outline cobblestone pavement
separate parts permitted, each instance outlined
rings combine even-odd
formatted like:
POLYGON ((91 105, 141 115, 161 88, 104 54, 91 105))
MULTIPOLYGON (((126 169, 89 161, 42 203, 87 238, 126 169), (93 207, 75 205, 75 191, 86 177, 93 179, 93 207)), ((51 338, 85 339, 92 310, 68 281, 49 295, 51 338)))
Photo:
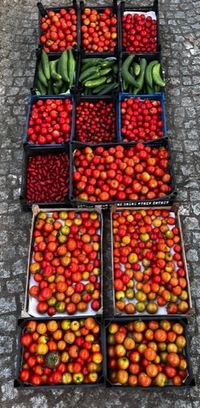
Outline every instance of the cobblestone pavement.
MULTIPOLYGON (((69 391, 34 391, 13 389, 13 380, 15 376, 16 354, 16 320, 20 313, 23 301, 31 214, 22 212, 20 208, 19 199, 22 159, 22 146, 21 137, 25 122, 25 104, 33 78, 35 62, 35 49, 37 42, 37 17, 36 0, 0 0, 0 38, 2 53, 0 60, 0 95, 1 109, 0 156, 0 272, 0 374, 1 386, 0 407, 5 408, 40 408, 85 407, 89 408, 106 407, 142 408, 159 406, 163 408, 200 408, 200 398, 198 386, 187 390, 175 389, 171 391, 149 392, 104 390, 99 388, 86 390, 73 388, 69 391)), ((183 223, 192 292, 194 315, 190 321, 191 353, 194 372, 199 385, 200 357, 200 262, 200 228, 200 144, 198 134, 200 106, 199 102, 200 86, 200 0, 160 0, 161 41, 163 48, 163 61, 167 79, 167 106, 169 134, 173 147, 175 169, 178 185, 178 202, 183 202, 184 208, 183 223)), ((106 297, 110 306, 110 291, 106 297)), ((111 271, 107 268, 107 275, 111 271)), ((47 4, 53 4, 48 0, 47 4)))

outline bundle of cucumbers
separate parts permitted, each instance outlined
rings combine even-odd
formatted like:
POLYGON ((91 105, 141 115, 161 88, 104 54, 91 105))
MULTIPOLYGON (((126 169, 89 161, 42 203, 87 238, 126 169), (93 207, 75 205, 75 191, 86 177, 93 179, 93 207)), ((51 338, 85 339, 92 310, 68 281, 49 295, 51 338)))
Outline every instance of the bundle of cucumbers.
POLYGON ((68 93, 72 86, 74 78, 76 63, 73 53, 72 49, 69 49, 61 54, 60 58, 53 60, 49 61, 48 55, 43 49, 41 52, 41 58, 38 67, 36 85, 36 93, 39 95, 55 95, 68 93))
POLYGON ((121 73, 122 77, 122 85, 123 91, 134 94, 153 94, 161 91, 164 86, 165 88, 165 83, 161 76, 161 66, 159 60, 154 60, 149 62, 144 58, 140 58, 138 62, 134 61, 135 56, 131 53, 124 61, 122 65, 121 73))
POLYGON ((117 80, 118 68, 116 58, 90 58, 82 59, 81 64, 81 68, 79 80, 81 84, 82 90, 83 95, 107 95, 111 93, 118 88, 118 78, 117 80))

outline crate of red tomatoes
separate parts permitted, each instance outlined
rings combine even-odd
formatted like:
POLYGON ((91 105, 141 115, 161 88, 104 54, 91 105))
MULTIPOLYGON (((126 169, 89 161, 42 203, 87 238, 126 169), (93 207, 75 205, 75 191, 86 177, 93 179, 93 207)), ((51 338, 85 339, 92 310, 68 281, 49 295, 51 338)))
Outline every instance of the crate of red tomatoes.
POLYGON ((180 319, 164 316, 153 318, 149 316, 140 319, 134 318, 123 318, 117 319, 109 318, 104 320, 104 349, 106 350, 104 358, 104 368, 107 387, 130 389, 142 389, 151 391, 168 390, 178 387, 182 388, 194 386, 195 382, 193 374, 189 352, 189 338, 187 324, 187 319, 180 319))
POLYGON ((64 146, 64 143, 69 141, 74 131, 74 118, 75 114, 74 105, 74 98, 72 95, 44 96, 33 95, 29 97, 26 120, 25 133, 23 136, 23 141, 25 146, 30 146, 34 148, 42 148, 44 145, 52 148, 54 146, 59 147, 64 146))
POLYGON ((49 147, 41 147, 37 149, 30 147, 24 149, 23 168, 22 185, 20 198, 21 204, 24 210, 30 210, 33 204, 38 204, 44 208, 49 206, 52 207, 59 207, 68 204, 69 206, 69 170, 70 166, 69 151, 69 146, 67 145, 61 147, 57 147, 53 146, 49 147))
POLYGON ((20 388, 52 389, 52 387, 58 390, 72 386, 82 385, 84 387, 101 386, 104 384, 103 369, 103 350, 102 325, 101 320, 97 317, 89 316, 85 318, 77 318, 70 317, 66 319, 61 318, 51 319, 20 319, 18 322, 18 340, 19 346, 16 378, 14 384, 15 387, 20 388))
POLYGON ((136 54, 147 54, 159 51, 161 50, 160 42, 159 29, 159 21, 158 0, 154 0, 153 5, 151 6, 127 6, 124 1, 121 2, 118 9, 118 29, 119 47, 120 51, 123 51, 136 54))
POLYGON ((117 123, 117 106, 118 104, 116 95, 112 97, 107 95, 101 96, 85 96, 75 95, 75 118, 74 129, 71 135, 71 141, 82 144, 93 145, 104 143, 112 143, 117 142, 118 138, 117 123))
POLYGON ((135 142, 144 143, 157 140, 162 140, 167 137, 166 109, 165 108, 165 97, 163 93, 152 95, 132 95, 124 93, 119 93, 119 102, 117 110, 118 122, 119 140, 126 143, 129 142, 135 142))
POLYGON ((173 171, 171 154, 168 141, 165 139, 161 141, 154 141, 145 145, 140 143, 114 144, 102 144, 90 146, 78 143, 75 143, 70 146, 70 191, 69 196, 72 202, 79 204, 95 205, 95 204, 107 206, 114 204, 126 206, 129 205, 134 206, 143 205, 147 206, 152 205, 154 206, 168 204, 172 202, 176 194, 175 179, 173 171))
POLYGON ((28 260, 25 302, 21 317, 33 316, 31 317, 47 317, 52 316, 56 317, 97 315, 102 313, 103 305, 102 299, 103 293, 103 222, 102 213, 99 208, 88 209, 66 208, 43 209, 33 205, 33 213, 28 260))
POLYGON ((73 0, 72 4, 67 6, 51 7, 47 8, 40 2, 37 3, 39 16, 38 15, 39 31, 39 47, 49 54, 58 56, 59 54, 68 49, 73 47, 76 51, 80 49, 80 9, 78 4, 76 0, 73 0))
POLYGON ((117 1, 113 0, 112 5, 104 6, 86 6, 83 0, 80 3, 81 33, 81 51, 85 54, 91 53, 94 57, 98 57, 108 55, 111 53, 114 54, 118 52, 118 39, 117 30, 118 20, 117 1))
POLYGON ((113 301, 114 309, 114 315, 152 315, 156 316, 161 315, 190 315, 192 311, 190 288, 184 245, 182 229, 180 217, 180 210, 175 206, 153 208, 152 207, 132 209, 132 208, 111 208, 111 242, 112 264, 113 301))

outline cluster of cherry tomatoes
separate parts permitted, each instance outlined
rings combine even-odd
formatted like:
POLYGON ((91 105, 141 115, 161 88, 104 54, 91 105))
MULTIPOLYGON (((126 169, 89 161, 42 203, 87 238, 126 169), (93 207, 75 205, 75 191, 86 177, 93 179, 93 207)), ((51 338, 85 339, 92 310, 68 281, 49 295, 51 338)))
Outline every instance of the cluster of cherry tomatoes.
POLYGON ((125 324, 111 322, 108 327, 107 332, 108 377, 110 382, 115 385, 119 384, 123 385, 147 387, 153 386, 164 387, 165 385, 172 384, 176 386, 181 386, 187 376, 187 361, 184 352, 186 345, 186 338, 184 334, 184 326, 180 323, 176 321, 162 320, 142 320, 138 321, 136 320, 125 324))
POLYGON ((101 303, 101 287, 100 278, 101 268, 100 245, 100 236, 101 223, 99 215, 96 211, 72 211, 51 212, 53 213, 41 212, 37 216, 33 232, 32 255, 32 259, 30 265, 30 273, 34 280, 34 286, 30 282, 29 295, 36 299, 36 311, 40 314, 46 313, 51 316, 57 313, 62 313, 71 315, 77 313, 84 313, 90 308, 91 313, 100 309, 101 303))
POLYGON ((113 233, 114 283, 116 304, 116 308, 131 315, 137 312, 154 314, 158 312, 162 313, 159 308, 167 308, 168 314, 185 313, 189 310, 186 273, 182 255, 182 246, 179 227, 178 228, 175 213, 171 213, 167 210, 151 209, 145 210, 124 210, 113 213, 112 220, 113 233))
POLYGON ((29 320, 25 323, 20 340, 21 345, 23 348, 22 356, 23 360, 19 373, 19 381, 36 386, 47 384, 51 385, 60 383, 65 384, 97 383, 101 375, 103 356, 101 351, 100 336, 100 326, 94 318, 90 317, 85 319, 71 320, 53 320, 41 321, 29 320))
POLYGON ((86 101, 82 101, 76 108, 76 139, 82 142, 88 143, 112 142, 116 137, 116 131, 115 110, 112 102, 108 103, 102 100, 95 103, 86 101))
POLYGON ((156 52, 157 46, 157 20, 152 18, 151 16, 148 16, 143 13, 140 14, 136 13, 128 13, 122 16, 122 44, 126 51, 131 52, 143 53, 147 53, 156 52))

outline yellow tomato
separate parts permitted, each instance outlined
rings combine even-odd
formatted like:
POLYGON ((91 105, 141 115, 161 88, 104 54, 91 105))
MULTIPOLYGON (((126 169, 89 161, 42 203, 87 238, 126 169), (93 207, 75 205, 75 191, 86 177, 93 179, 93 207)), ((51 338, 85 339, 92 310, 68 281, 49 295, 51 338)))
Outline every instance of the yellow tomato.
POLYGON ((48 353, 48 348, 47 344, 38 344, 37 347, 37 354, 42 355, 44 355, 48 353))
POLYGON ((64 330, 68 330, 69 329, 71 324, 70 320, 62 320, 61 324, 61 328, 64 330))
POLYGON ((43 335, 39 337, 38 342, 40 344, 46 344, 48 340, 48 337, 44 335, 43 335))

